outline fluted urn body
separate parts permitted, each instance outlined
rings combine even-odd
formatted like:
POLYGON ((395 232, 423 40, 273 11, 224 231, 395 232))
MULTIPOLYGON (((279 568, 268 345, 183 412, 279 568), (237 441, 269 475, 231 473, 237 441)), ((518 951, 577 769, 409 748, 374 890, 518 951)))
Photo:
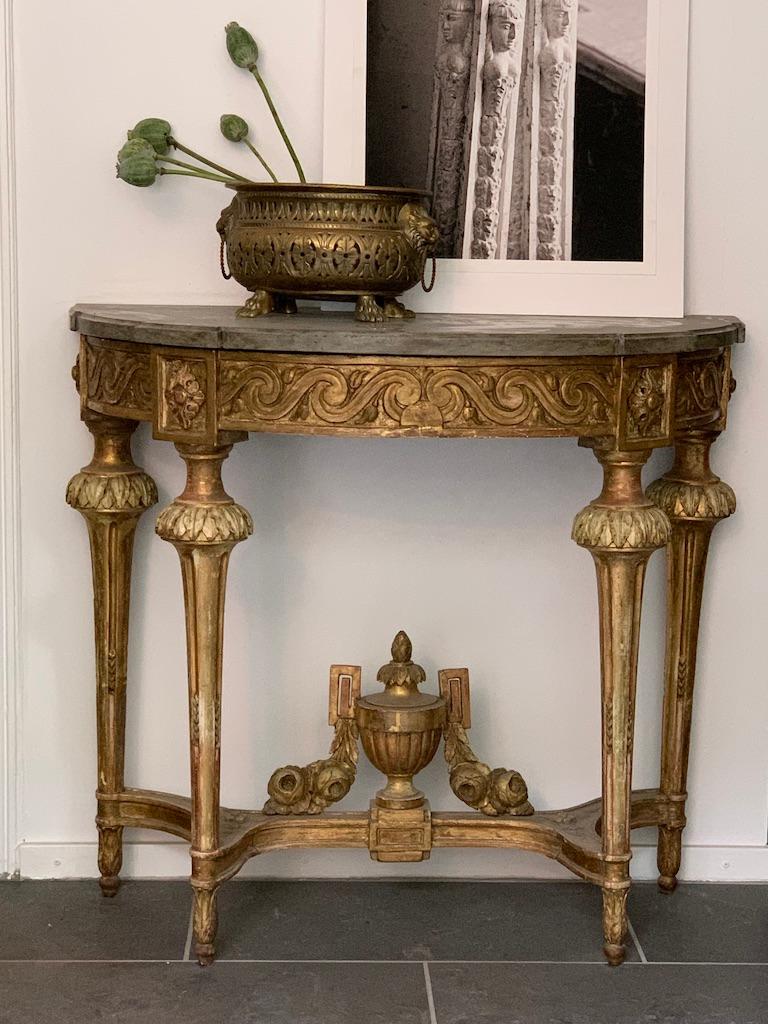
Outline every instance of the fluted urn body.
POLYGON ((406 809, 422 806, 425 795, 413 786, 413 777, 430 763, 438 749, 446 722, 446 704, 442 697, 419 692, 418 685, 427 679, 423 668, 412 661, 412 645, 407 635, 401 631, 394 640, 392 647, 392 661, 380 669, 377 679, 385 685, 384 692, 359 698, 356 707, 356 719, 363 748, 371 763, 388 778, 387 785, 376 794, 376 802, 381 808, 406 809))

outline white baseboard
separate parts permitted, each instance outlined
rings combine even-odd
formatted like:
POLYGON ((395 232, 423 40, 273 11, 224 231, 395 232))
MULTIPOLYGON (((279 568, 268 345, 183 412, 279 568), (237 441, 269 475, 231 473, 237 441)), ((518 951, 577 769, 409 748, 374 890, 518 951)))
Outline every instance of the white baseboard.
MULTIPOLYGON (((252 859, 244 868, 242 877, 301 878, 358 878, 409 877, 463 879, 568 879, 573 877, 564 868, 539 856, 522 852, 473 850, 470 856, 463 850, 442 850, 434 852, 428 864, 410 865, 381 865, 371 862, 362 851, 294 851, 252 859)), ((721 882, 768 882, 768 846, 687 846, 684 851, 681 880, 721 882)), ((94 843, 23 843, 18 849, 21 878, 96 878, 96 847, 94 843)), ((186 844, 174 841, 163 842, 125 843, 123 878, 186 878, 189 874, 189 862, 186 844)), ((656 847, 641 846, 636 848, 631 871, 636 880, 656 879, 656 847)))

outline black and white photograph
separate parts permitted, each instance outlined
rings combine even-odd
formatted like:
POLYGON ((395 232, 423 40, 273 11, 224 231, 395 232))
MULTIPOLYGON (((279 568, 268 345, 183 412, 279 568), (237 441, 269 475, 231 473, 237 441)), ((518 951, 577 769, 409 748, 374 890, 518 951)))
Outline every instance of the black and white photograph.
POLYGON ((622 262, 643 262, 648 0, 400 0, 368 0, 367 181, 425 188, 433 194, 433 213, 441 231, 441 257, 457 259, 622 262))

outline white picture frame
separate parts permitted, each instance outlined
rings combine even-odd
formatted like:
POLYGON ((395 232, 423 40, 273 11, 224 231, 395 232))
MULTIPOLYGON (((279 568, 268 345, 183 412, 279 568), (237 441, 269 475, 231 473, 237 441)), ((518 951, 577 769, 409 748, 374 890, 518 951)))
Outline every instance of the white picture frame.
MULTIPOLYGON (((416 288, 407 295, 408 305, 420 312, 506 314, 565 316, 683 316, 684 309, 685 198, 689 0, 648 0, 648 36, 646 113, 645 216, 645 256, 642 262, 607 262, 439 260, 436 289, 428 295, 416 288)), ((325 182, 365 184, 367 0, 325 0, 325 49, 323 166, 325 182)))

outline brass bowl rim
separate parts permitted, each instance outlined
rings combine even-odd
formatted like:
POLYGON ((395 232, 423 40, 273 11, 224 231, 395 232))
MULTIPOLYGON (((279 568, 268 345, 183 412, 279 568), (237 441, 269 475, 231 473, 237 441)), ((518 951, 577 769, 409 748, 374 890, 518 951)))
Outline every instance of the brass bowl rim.
POLYGON ((266 182, 262 183, 228 183, 226 187, 237 192, 251 193, 256 191, 277 192, 290 192, 306 195, 315 195, 325 193, 336 195, 350 193, 363 195, 406 196, 425 198, 431 198, 433 194, 430 190, 401 187, 331 184, 266 182))

